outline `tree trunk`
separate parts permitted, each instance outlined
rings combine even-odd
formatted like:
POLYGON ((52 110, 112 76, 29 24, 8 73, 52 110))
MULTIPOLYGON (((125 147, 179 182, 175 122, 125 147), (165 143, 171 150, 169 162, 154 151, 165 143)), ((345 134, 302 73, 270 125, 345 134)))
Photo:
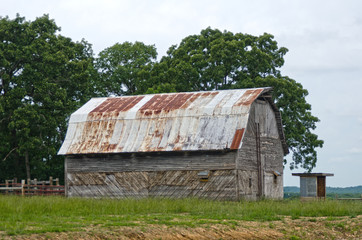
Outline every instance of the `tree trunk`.
POLYGON ((29 155, 27 150, 25 153, 25 159, 26 171, 27 179, 31 179, 30 170, 29 155))

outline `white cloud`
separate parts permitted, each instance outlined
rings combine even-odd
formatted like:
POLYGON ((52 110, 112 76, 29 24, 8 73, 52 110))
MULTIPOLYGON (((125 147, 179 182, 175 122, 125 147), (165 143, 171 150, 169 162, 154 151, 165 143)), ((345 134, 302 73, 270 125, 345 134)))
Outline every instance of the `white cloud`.
POLYGON ((348 158, 346 160, 346 157, 334 157, 330 158, 328 162, 331 163, 345 163, 348 158))
POLYGON ((362 147, 355 147, 348 149, 348 151, 346 152, 354 154, 358 154, 362 153, 362 147))

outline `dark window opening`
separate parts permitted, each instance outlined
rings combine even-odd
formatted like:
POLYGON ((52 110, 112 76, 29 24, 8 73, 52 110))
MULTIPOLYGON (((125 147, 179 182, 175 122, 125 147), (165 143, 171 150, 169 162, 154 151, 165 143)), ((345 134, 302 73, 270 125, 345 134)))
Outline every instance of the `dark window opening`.
POLYGON ((201 182, 207 182, 209 179, 210 172, 208 171, 200 171, 198 174, 198 176, 201 182))

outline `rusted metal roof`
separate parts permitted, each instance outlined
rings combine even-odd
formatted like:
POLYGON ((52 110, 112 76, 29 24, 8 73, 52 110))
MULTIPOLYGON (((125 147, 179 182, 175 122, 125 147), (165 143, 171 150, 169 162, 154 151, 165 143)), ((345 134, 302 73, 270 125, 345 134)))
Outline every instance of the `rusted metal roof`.
POLYGON ((93 98, 82 107, 71 115, 65 140, 59 152, 60 155, 71 154, 104 153, 139 152, 175 151, 214 150, 237 149, 241 146, 243 134, 247 124, 251 104, 262 94, 271 90, 271 88, 257 88, 253 89, 243 89, 202 92, 176 93, 100 98, 93 98))

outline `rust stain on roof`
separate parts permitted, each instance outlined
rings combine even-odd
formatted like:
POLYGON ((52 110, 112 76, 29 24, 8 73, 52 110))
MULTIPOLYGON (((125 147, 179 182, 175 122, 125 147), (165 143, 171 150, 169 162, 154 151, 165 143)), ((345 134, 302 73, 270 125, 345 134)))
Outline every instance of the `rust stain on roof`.
POLYGON ((199 98, 204 98, 210 96, 214 96, 218 94, 218 92, 206 92, 202 93, 198 92, 199 93, 188 93, 166 94, 161 94, 153 96, 150 100, 139 109, 140 113, 146 116, 157 115, 163 112, 167 114, 169 112, 175 110, 188 108, 193 102, 199 98))
POLYGON ((248 89, 250 90, 246 90, 245 92, 242 96, 235 104, 235 106, 249 105, 262 93, 264 89, 248 89))
POLYGON ((129 97, 125 97, 109 98, 104 102, 89 113, 94 113, 113 112, 122 112, 127 111, 130 109, 145 97, 143 96, 133 96, 129 97))
POLYGON ((186 108, 202 94, 198 93, 180 93, 178 94, 168 94, 156 95, 151 98, 146 104, 142 106, 139 111, 147 116, 153 114, 158 114, 162 111, 168 112, 174 110, 179 109, 186 108))
POLYGON ((241 128, 243 129, 237 129, 235 132, 234 137, 232 143, 230 147, 231 150, 235 150, 239 148, 244 132, 245 128, 241 128))
POLYGON ((117 144, 109 144, 105 150, 105 152, 113 152, 113 150, 115 150, 117 146, 117 144))

